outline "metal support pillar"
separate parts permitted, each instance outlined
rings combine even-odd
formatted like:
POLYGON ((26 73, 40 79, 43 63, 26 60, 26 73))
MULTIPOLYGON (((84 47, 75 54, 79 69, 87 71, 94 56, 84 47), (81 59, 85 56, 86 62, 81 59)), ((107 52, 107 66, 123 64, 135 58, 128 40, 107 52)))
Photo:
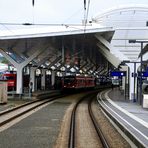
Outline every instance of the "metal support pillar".
POLYGON ((139 40, 140 41, 136 40, 129 40, 129 43, 140 43, 141 47, 140 56, 140 64, 141 62, 140 69, 140 104, 144 103, 143 102, 142 88, 142 72, 143 58, 142 52, 143 48, 143 44, 145 43, 148 43, 148 41, 143 40, 145 41, 139 40))
POLYGON ((124 77, 122 77, 122 90, 124 91, 124 95, 125 99, 125 101, 128 95, 128 79, 129 79, 128 75, 129 69, 128 71, 128 66, 121 66, 121 71, 126 71, 126 76, 124 77))
POLYGON ((130 69, 129 74, 130 72, 129 77, 129 83, 130 81, 129 88, 129 100, 133 100, 134 98, 134 77, 132 77, 132 74, 134 70, 133 64, 129 64, 130 66, 129 65, 130 69))
POLYGON ((65 55, 64 42, 64 35, 62 38, 62 63, 66 62, 65 61, 65 55))
POLYGON ((51 80, 51 84, 54 89, 55 81, 55 71, 52 71, 51 80))
POLYGON ((22 94, 23 87, 22 82, 22 78, 23 80, 22 75, 22 71, 25 66, 37 56, 42 52, 43 52, 43 48, 42 50, 38 50, 32 55, 27 59, 21 63, 18 63, 5 52, 4 50, 0 49, 0 51, 7 60, 12 63, 17 70, 17 84, 16 89, 17 87, 16 93, 18 94, 22 94))
POLYGON ((143 63, 142 65, 143 58, 142 53, 143 46, 143 42, 141 42, 141 52, 140 63, 141 61, 140 70, 140 104, 144 103, 143 102, 142 88, 142 67, 143 63))
POLYGON ((137 68, 139 66, 134 65, 133 67, 133 63, 128 63, 128 64, 130 68, 130 87, 129 92, 130 96, 130 100, 133 100, 135 102, 137 100, 136 97, 136 89, 137 85, 136 87, 137 81, 136 76, 135 72, 136 74, 137 68), (133 77, 132 75, 133 73, 133 77))
POLYGON ((35 90, 36 86, 35 79, 35 74, 37 67, 31 67, 30 70, 30 82, 32 82, 32 91, 33 93, 36 89, 35 90))
POLYGON ((46 69, 42 69, 41 71, 42 71, 41 83, 41 87, 44 91, 45 89, 45 81, 46 73, 46 69))
POLYGON ((133 102, 136 102, 137 98, 136 100, 136 63, 134 63, 134 97, 133 102))
POLYGON ((22 94, 23 92, 23 84, 22 86, 23 82, 23 77, 22 70, 23 72, 23 67, 19 66, 21 67, 17 67, 17 85, 16 90, 17 94, 22 94))

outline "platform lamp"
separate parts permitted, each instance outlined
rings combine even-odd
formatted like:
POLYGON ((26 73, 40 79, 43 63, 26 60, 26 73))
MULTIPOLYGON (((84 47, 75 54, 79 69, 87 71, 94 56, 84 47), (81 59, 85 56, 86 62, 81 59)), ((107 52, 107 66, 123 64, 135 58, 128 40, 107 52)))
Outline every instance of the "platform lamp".
POLYGON ((140 43, 141 45, 141 47, 140 56, 141 54, 140 58, 141 56, 140 61, 141 65, 140 66, 140 104, 142 104, 142 66, 143 58, 142 54, 143 46, 144 43, 148 43, 148 41, 136 40, 129 40, 129 43, 140 43))

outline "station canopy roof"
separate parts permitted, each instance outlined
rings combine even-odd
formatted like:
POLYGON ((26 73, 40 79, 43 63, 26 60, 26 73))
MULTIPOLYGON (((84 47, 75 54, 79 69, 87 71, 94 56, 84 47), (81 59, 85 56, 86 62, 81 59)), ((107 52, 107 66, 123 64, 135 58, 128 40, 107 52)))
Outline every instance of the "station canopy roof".
POLYGON ((1 31, 0 38, 0 50, 6 53, 14 60, 18 63, 21 63, 28 59, 32 55, 36 52, 40 53, 32 60, 28 63, 34 66, 45 68, 61 70, 64 67, 69 67, 69 70, 72 69, 80 71, 85 73, 86 72, 89 74, 99 71, 106 68, 108 64, 107 60, 100 52, 100 50, 97 44, 103 44, 95 36, 100 36, 108 42, 110 42, 114 33, 113 27, 103 27, 98 25, 94 27, 95 26, 88 26, 82 27, 68 26, 62 25, 64 26, 36 27, 32 27, 26 26, 20 29, 12 29, 12 31, 1 31))

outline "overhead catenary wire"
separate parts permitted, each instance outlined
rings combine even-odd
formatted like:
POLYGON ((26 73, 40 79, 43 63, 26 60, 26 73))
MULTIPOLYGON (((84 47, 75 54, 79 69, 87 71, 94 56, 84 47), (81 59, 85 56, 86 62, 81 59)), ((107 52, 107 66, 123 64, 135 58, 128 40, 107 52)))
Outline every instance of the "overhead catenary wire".
MULTIPOLYGON (((15 26, 16 27, 17 26, 22 27, 23 30, 23 26, 26 27, 28 28, 26 29, 32 29, 29 27, 37 25, 35 26, 48 26, 46 27, 50 26, 53 27, 51 26, 56 27, 62 27, 62 26, 66 28, 66 29, 71 28, 72 29, 79 30, 83 31, 84 30, 83 27, 85 25, 79 24, 37 24, 23 23, 0 23, 0 25, 4 26, 6 29, 4 30, 5 32, 7 28, 8 31, 12 32, 10 33, 15 35, 15 31, 17 31, 17 29, 14 30, 9 28, 8 26, 15 26)), ((36 27, 31 28, 33 29, 36 27)), ((88 25, 91 26, 91 24, 88 25)), ((1 28, 0 30, 1 32, 1 28)))
POLYGON ((78 15, 83 12, 82 8, 81 8, 75 12, 70 16, 66 19, 64 20, 62 24, 66 24, 64 23, 67 22, 72 19, 73 19, 74 16, 78 15))
POLYGON ((8 28, 5 24, 0 23, 0 26, 1 24, 4 28, 12 33, 15 33, 13 31, 8 28))
MULTIPOLYGON (((13 25, 20 26, 36 26, 34 25, 39 26, 66 26, 64 27, 73 26, 85 26, 82 24, 75 24, 77 23, 69 24, 62 24, 58 23, 56 24, 52 23, 54 24, 50 23, 44 23, 46 24, 42 23, 10 23, 0 22, 0 25, 5 25, 12 26, 10 25, 15 26, 13 25)), ((88 26, 91 26, 91 24, 88 24, 88 26)))
MULTIPOLYGON (((91 24, 83 23, 78 23, 66 24, 64 23, 60 24, 60 23, 58 24, 54 23, 56 24, 52 23, 54 24, 50 23, 34 23, 34 11, 33 12, 33 19, 32 23, 28 22, 22 23, 15 23, 11 22, 13 23, 9 22, 11 23, 7 22, 0 22, 0 25, 2 25, 8 30, 12 32, 10 28, 7 26, 27 26, 25 27, 29 26, 27 27, 32 26, 65 26, 67 28, 73 28, 82 30, 81 26, 85 28, 87 27, 85 26, 92 26, 91 24), (80 27, 80 28, 78 27, 79 25, 80 27)), ((87 6, 86 0, 84 0, 85 6, 84 4, 84 9, 88 11, 85 13, 86 18, 85 16, 85 20, 87 20, 89 4, 89 2, 87 6), (88 9, 87 7, 88 5, 88 9)), ((33 10, 34 10, 35 2, 35 0, 30 1, 32 2, 33 10)), ((90 0, 89 1, 90 3, 90 0)))
MULTIPOLYGON (((17 26, 22 27, 20 26, 24 27, 22 26, 26 27, 30 27, 29 28, 32 26, 48 26, 46 27, 50 26, 53 27, 51 26, 56 27, 62 27, 62 26, 66 28, 71 28, 79 30, 83 30, 83 28, 81 28, 85 25, 83 24, 41 24, 27 23, 7 23, 3 22, 1 23, 0 21, 0 25, 4 26, 6 29, 12 33, 14 33, 11 29, 10 30, 8 26, 17 26)), ((86 25, 89 26, 93 26, 90 24, 86 25)))

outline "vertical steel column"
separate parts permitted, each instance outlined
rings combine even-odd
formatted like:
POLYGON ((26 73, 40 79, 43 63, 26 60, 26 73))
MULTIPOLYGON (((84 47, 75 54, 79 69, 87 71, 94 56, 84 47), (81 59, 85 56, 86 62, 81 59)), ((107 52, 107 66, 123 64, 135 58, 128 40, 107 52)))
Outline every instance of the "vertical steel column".
POLYGON ((54 88, 55 84, 55 78, 56 72, 53 70, 51 74, 51 81, 52 89, 56 89, 54 88))
POLYGON ((23 92, 23 72, 22 74, 23 69, 20 65, 18 68, 17 66, 17 80, 16 93, 21 95, 23 92))
POLYGON ((33 85, 32 88, 33 93, 36 89, 35 76, 35 72, 37 68, 38 67, 31 67, 30 70, 30 83, 31 81, 33 85))
POLYGON ((141 63, 140 70, 140 104, 142 104, 142 59, 143 61, 142 56, 142 52, 143 46, 143 42, 141 42, 141 54, 140 63, 141 63))
POLYGON ((45 89, 45 83, 46 73, 46 69, 42 69, 41 72, 42 73, 41 76, 42 74, 41 81, 41 87, 44 91, 45 89))
POLYGON ((133 102, 137 102, 136 101, 135 89, 135 85, 136 81, 135 82, 136 76, 136 63, 134 63, 134 97, 133 102))
POLYGON ((62 63, 66 62, 65 61, 65 57, 64 44, 64 35, 62 38, 62 63))

